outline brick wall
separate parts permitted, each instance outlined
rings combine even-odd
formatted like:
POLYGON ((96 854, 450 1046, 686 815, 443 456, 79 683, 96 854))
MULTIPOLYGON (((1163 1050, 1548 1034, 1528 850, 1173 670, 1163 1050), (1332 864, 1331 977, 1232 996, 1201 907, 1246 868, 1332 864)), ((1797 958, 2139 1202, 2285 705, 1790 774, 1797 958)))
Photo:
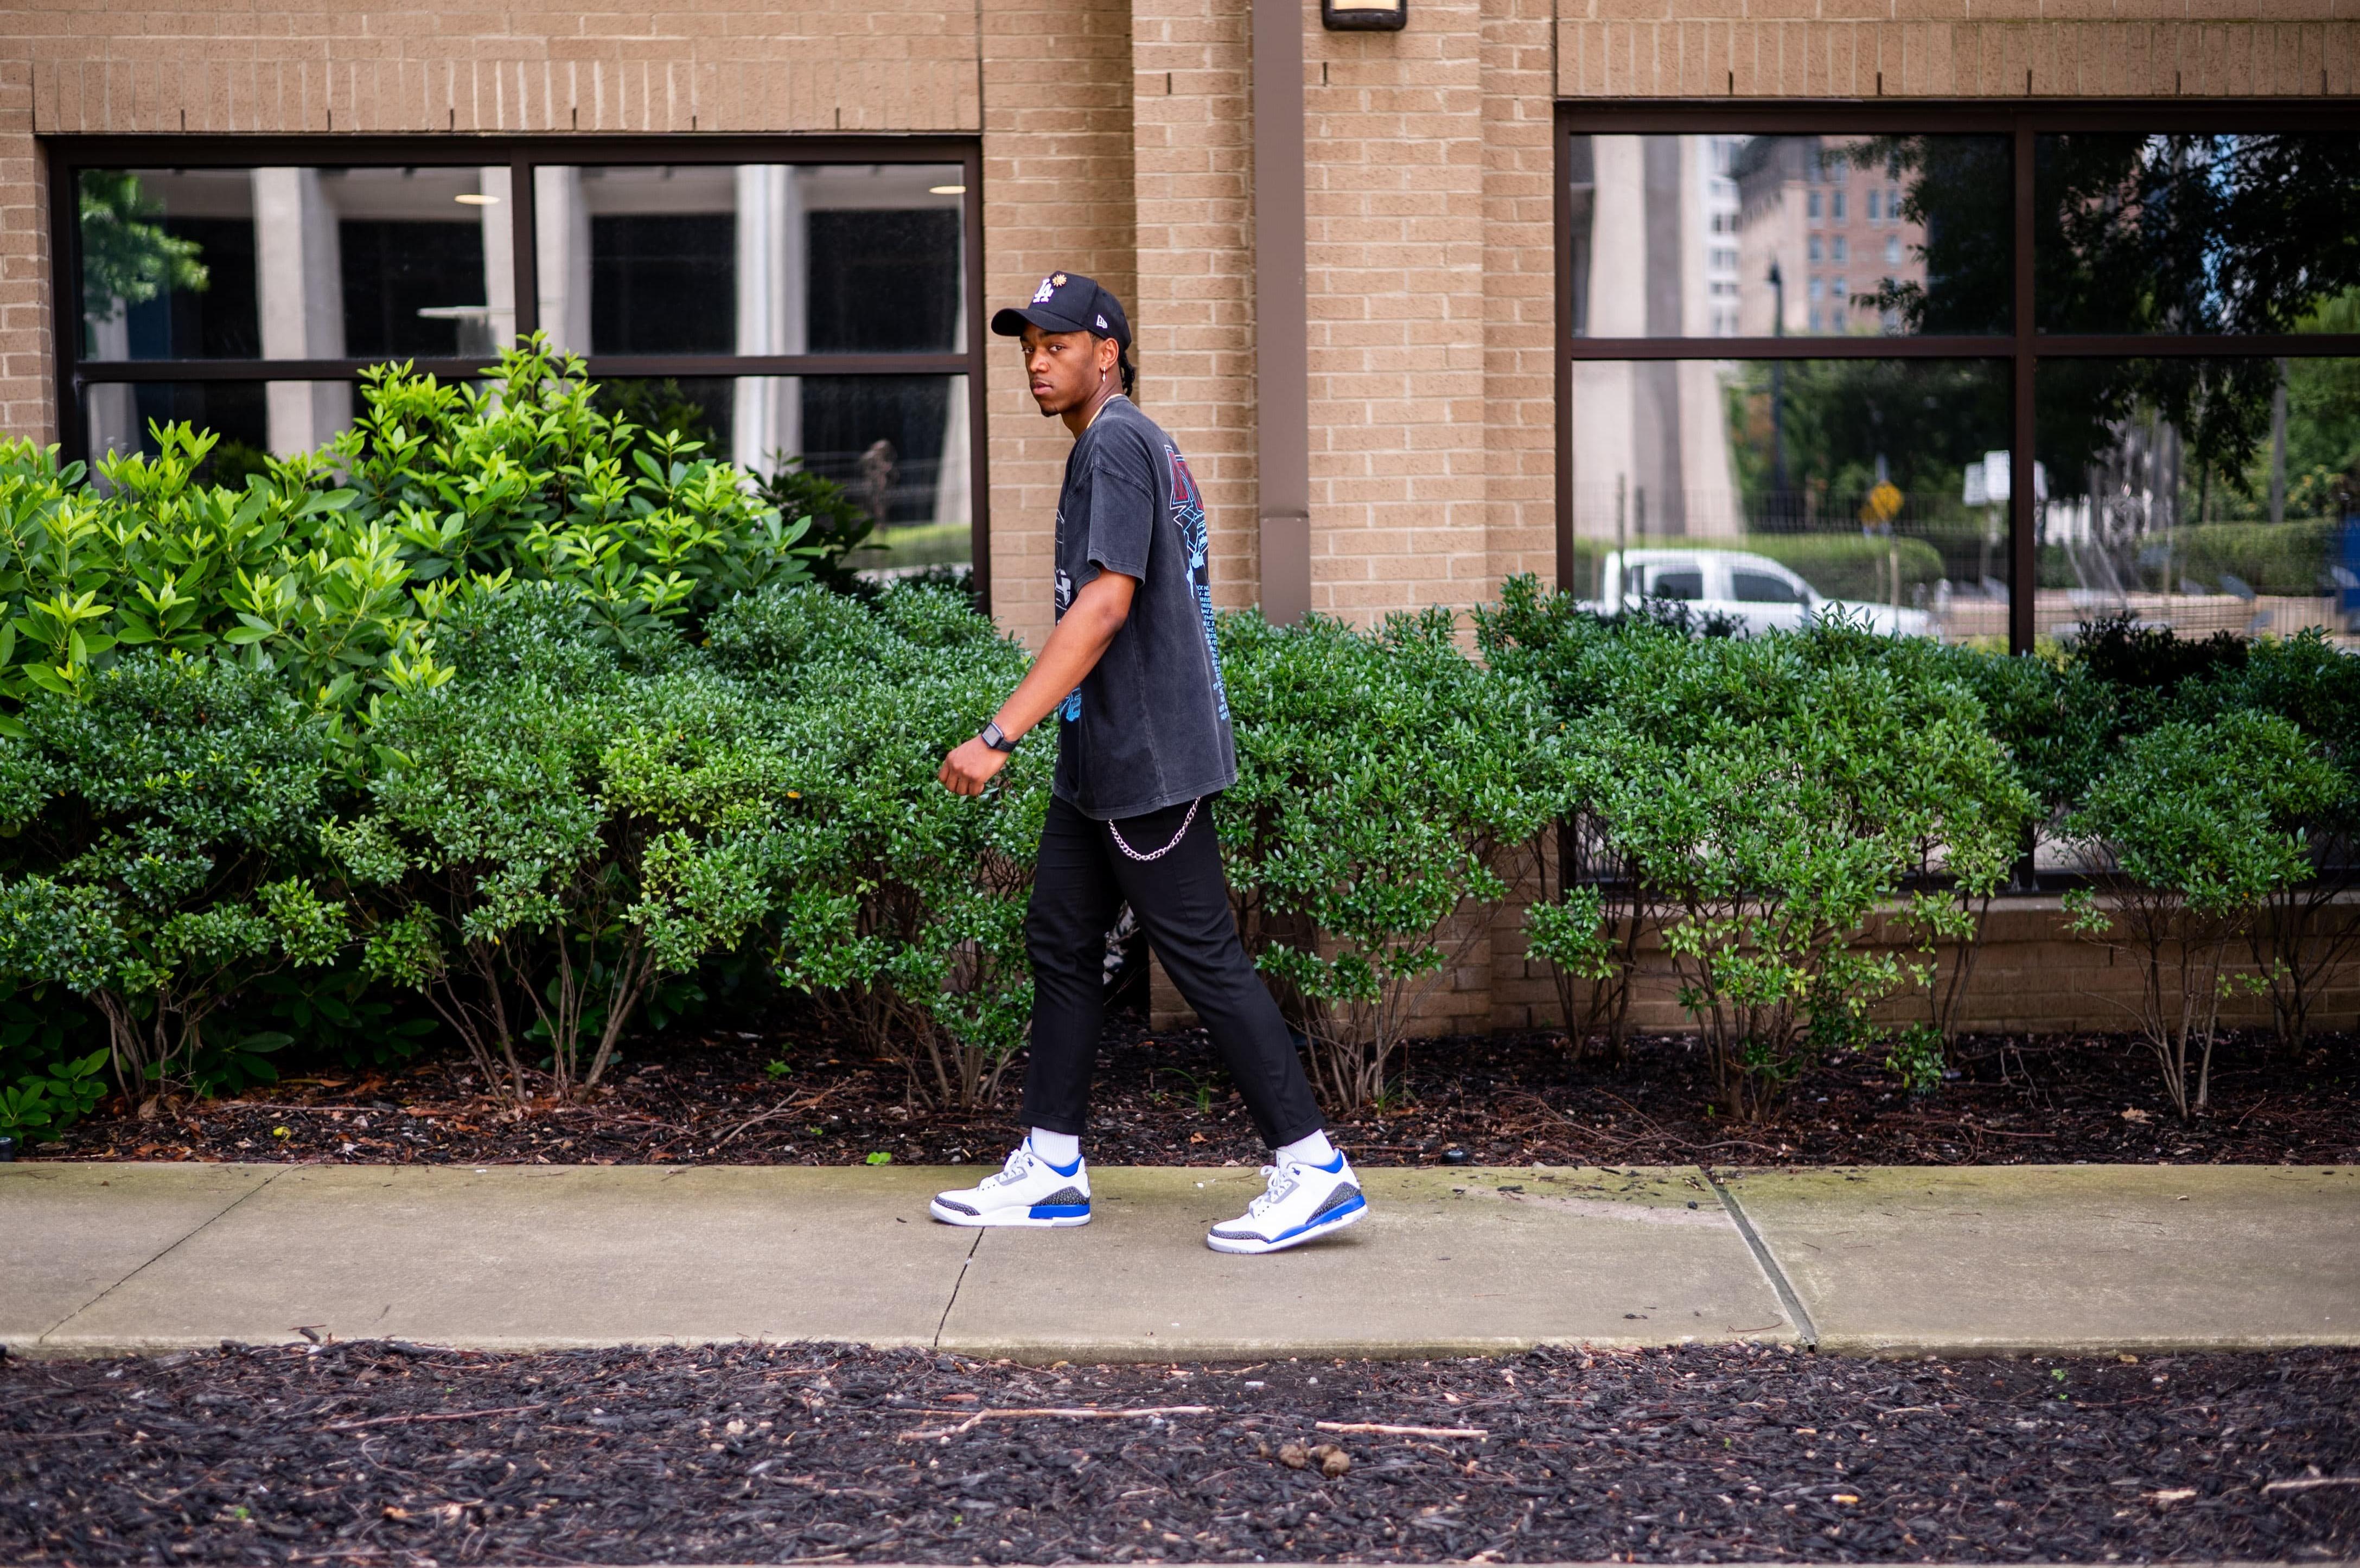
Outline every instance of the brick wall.
POLYGON ((1800 0, 1766 16, 1757 0, 1560 0, 1558 27, 1558 83, 1568 97, 2175 96, 2315 96, 2360 91, 2360 26, 2339 0, 2249 0, 2210 6, 2167 0, 1800 0))
MULTIPOLYGON (((2001 900, 1991 912, 1961 1003, 1961 1025, 1967 1032, 2038 1034, 2128 1031, 2143 980, 2135 956, 2078 937, 2068 930, 2057 897, 2036 896, 2001 900)), ((1524 959, 1523 905, 1513 902, 1465 916, 1450 928, 1461 960, 1426 992, 1416 1015, 1415 1033, 1429 1036, 1558 1028, 1563 1025, 1557 988, 1546 966, 1524 959), (1468 929, 1477 917, 1488 924, 1480 934, 1468 929)), ((1691 1033, 1695 1023, 1678 1005, 1673 970, 1655 931, 1643 933, 1628 1017, 1633 1027, 1646 1032, 1691 1033)), ((2315 1028, 2349 1028, 2360 1012, 2360 965, 2347 965, 2322 989, 2311 1015, 2315 1028)), ((1152 973, 1151 1014, 1157 1028, 1186 1027, 1195 1020, 1159 968, 1152 973)), ((2247 993, 2232 997, 2222 1007, 2224 1027, 2267 1028, 2272 1019, 2268 998, 2247 993)), ((1874 1011, 1877 1022, 1896 1026, 1926 1016, 1923 992, 1902 992, 1874 1011)), ((1863 943, 1867 949, 1909 952, 1905 936, 1886 922, 1873 923, 1863 943)), ((2243 973, 2253 970, 2241 941, 2231 948, 2232 961, 2243 973)))
MULTIPOLYGON (((984 14, 983 137, 987 310, 1026 300, 1043 275, 1059 268, 1093 277, 1127 301, 1136 292, 1134 175, 1130 131, 1132 91, 1131 14, 1123 0, 990 0, 984 14)), ((1071 438, 1060 421, 1043 421, 1029 396, 1017 349, 994 338, 987 373, 994 609, 999 621, 1037 646, 1054 621, 1050 580, 1055 500, 1071 438)))
POLYGON ((1256 603, 1259 587, 1256 483, 1250 8, 1232 0, 1131 0, 1133 151, 1138 208, 1138 291, 1131 313, 1139 345, 1141 406, 1175 436, 1205 496, 1211 537, 1213 586, 1217 602, 1228 609, 1256 603))
POLYGON ((1554 67, 1554 5, 1547 0, 1483 0, 1481 14, 1483 390, 1487 541, 1486 595, 1510 576, 1530 571, 1548 579, 1555 574, 1555 315, 1554 107, 1548 90, 1554 67))
POLYGON ((1317 27, 1315 3, 1306 5, 1306 237, 1310 389, 1312 607, 1361 620, 1435 602, 1467 604, 1483 592, 1487 569, 1482 26, 1479 0, 1415 0, 1413 26, 1399 33, 1330 33, 1317 27))
POLYGON ((0 433, 51 440, 55 420, 49 402, 54 367, 50 357, 48 196, 43 170, 31 135, 33 92, 31 61, 21 59, 0 60, 0 433))

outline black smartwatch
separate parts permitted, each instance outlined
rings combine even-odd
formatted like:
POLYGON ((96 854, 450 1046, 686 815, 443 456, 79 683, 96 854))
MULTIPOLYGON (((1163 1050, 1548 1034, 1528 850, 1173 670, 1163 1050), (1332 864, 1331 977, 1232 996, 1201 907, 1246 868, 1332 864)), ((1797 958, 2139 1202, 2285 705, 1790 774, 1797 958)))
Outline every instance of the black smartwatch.
POLYGON ((1005 753, 1011 752, 1016 749, 1017 740, 1006 734, 995 720, 987 722, 977 737, 989 749, 1005 753))

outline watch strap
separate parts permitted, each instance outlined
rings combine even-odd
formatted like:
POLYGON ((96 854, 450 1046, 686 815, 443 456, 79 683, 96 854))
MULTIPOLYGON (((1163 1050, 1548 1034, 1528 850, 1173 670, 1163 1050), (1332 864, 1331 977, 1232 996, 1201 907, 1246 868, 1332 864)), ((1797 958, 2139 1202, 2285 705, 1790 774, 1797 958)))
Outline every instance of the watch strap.
POLYGON ((994 719, 988 722, 978 733, 978 737, 989 749, 1002 752, 1013 752, 1017 743, 1016 740, 1007 735, 994 719))

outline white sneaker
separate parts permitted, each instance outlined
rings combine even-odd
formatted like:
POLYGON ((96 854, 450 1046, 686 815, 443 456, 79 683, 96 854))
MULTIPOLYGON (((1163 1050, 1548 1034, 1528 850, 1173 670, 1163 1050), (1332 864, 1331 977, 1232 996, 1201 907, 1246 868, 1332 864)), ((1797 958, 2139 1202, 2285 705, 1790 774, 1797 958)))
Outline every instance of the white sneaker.
POLYGON ((1323 1167, 1302 1161, 1285 1161, 1262 1168, 1269 1186, 1240 1219, 1215 1226, 1207 1236, 1207 1245, 1215 1251, 1235 1254, 1262 1254, 1286 1249, 1341 1230, 1360 1221, 1368 1212, 1367 1202, 1344 1156, 1338 1152, 1332 1165, 1323 1167))
POLYGON ((939 1193, 928 1206, 932 1218, 948 1224, 974 1227, 1071 1228, 1088 1223, 1090 1217, 1089 1184, 1084 1160, 1077 1156, 1070 1167, 1059 1168, 1032 1151, 1028 1141, 1012 1151, 1001 1171, 971 1188, 939 1193))

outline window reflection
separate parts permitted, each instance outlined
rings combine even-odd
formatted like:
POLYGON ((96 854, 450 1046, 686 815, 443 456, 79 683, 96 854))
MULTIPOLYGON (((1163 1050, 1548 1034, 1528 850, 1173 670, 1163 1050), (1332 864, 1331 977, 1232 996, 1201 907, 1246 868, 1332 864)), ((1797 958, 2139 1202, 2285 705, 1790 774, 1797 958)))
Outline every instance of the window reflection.
POLYGON ((2360 141, 2346 134, 2158 135, 2080 132, 2040 136, 2036 142, 2036 299, 2042 330, 2087 334, 2196 334, 2336 331, 2328 313, 2360 287, 2360 141))
POLYGON ((699 440, 709 454, 732 459, 769 479, 797 471, 838 485, 875 526, 870 546, 854 563, 866 571, 967 564, 972 557, 973 470, 967 378, 958 376, 863 376, 859 377, 620 378, 602 382, 598 395, 602 411, 699 440))
POLYGON ((514 334, 510 225, 505 206, 509 171, 503 166, 485 169, 312 169, 87 170, 81 179, 83 357, 103 361, 182 358, 303 359, 485 354, 514 334))
POLYGON ((1632 337, 2005 332, 2008 326, 2009 155, 2005 137, 1993 136, 1850 137, 1688 135, 1685 136, 1573 136, 1567 161, 1572 213, 1572 313, 1575 335, 1632 337))
POLYGON ((538 284, 541 323, 562 346, 587 355, 959 352, 965 349, 962 172, 956 165, 544 166, 535 171, 538 284))
POLYGON ((2035 617, 2041 635, 2069 634, 2080 620, 2128 613, 2191 633, 2289 634, 2310 626, 2326 627, 2347 646, 2360 643, 2360 359, 2231 361, 2259 402, 2259 433, 2249 443, 2210 440, 2169 414, 2164 402, 2135 390, 2157 367, 2125 361, 2043 361, 2037 381, 2045 489, 2037 511, 2038 581, 2035 617), (2090 418, 2093 389, 2113 398, 2109 418, 2090 418))
POLYGON ((2008 399, 2004 362, 1929 360, 1590 361, 1573 365, 1572 469, 1577 592, 1607 604, 1649 595, 1680 599, 1752 631, 1796 625, 1835 609, 1886 631, 2005 643, 2009 602, 2006 500, 2008 399))

